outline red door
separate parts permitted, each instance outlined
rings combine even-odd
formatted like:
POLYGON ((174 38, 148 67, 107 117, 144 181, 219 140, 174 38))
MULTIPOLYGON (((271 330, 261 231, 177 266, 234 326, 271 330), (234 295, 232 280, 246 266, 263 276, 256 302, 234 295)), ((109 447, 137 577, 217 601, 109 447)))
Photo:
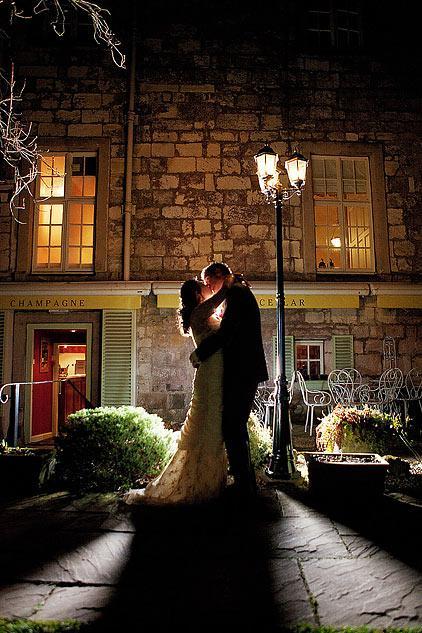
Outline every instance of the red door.
MULTIPOLYGON (((48 436, 53 434, 53 418, 52 414, 53 394, 53 383, 48 383, 43 385, 33 385, 32 392, 32 416, 31 439, 35 439, 40 436, 48 436)), ((33 381, 49 381, 53 380, 53 348, 54 344, 50 337, 50 332, 47 330, 34 330, 33 381)))

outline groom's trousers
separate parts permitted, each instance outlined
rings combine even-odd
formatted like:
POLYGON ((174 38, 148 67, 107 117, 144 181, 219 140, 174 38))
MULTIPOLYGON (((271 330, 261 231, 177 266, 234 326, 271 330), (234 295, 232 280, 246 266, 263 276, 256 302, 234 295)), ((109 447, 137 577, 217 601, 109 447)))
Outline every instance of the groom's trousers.
POLYGON ((254 470, 251 462, 249 440, 247 425, 257 388, 258 383, 254 381, 248 381, 230 378, 225 378, 223 385, 223 406, 222 427, 231 473, 234 478, 235 485, 241 496, 250 497, 256 495, 256 482, 254 470))

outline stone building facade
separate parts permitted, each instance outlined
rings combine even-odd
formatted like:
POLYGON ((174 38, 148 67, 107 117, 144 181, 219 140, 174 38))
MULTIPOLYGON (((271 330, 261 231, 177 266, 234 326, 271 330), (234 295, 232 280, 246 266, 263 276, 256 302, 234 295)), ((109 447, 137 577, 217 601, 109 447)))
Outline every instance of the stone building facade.
POLYGON ((120 403, 112 384, 120 379, 116 368, 108 379, 107 315, 115 309, 103 297, 130 297, 117 305, 121 312, 132 311, 128 352, 130 392, 120 400, 139 404, 173 422, 182 421, 189 401, 192 372, 186 361, 193 344, 178 333, 176 309, 179 284, 216 258, 246 275, 261 303, 265 350, 272 376, 274 355, 276 251, 274 209, 260 194, 253 156, 266 141, 284 158, 297 146, 311 160, 303 199, 293 198, 283 209, 283 244, 287 302, 288 370, 298 367, 298 344, 310 368, 309 345, 319 348, 318 386, 342 360, 335 352, 338 336, 350 346, 342 362, 353 365, 367 376, 379 376, 383 369, 383 341, 387 335, 395 340, 398 366, 405 372, 422 365, 421 216, 420 134, 421 128, 420 91, 407 58, 409 52, 398 43, 393 50, 380 47, 384 31, 377 32, 368 9, 338 10, 335 2, 329 12, 310 4, 297 24, 292 3, 279 4, 272 15, 239 14, 236 3, 228 3, 224 17, 210 1, 205 20, 203 4, 191 0, 165 12, 159 3, 142 3, 133 19, 129 12, 112 16, 129 55, 126 71, 114 66, 106 51, 76 37, 72 28, 64 41, 56 40, 46 24, 34 32, 34 24, 19 25, 19 42, 3 49, 3 62, 13 55, 18 76, 27 80, 22 104, 25 120, 31 121, 45 155, 96 158, 96 177, 91 266, 67 267, 63 261, 71 250, 69 220, 60 224, 63 255, 59 268, 38 261, 39 199, 28 197, 18 225, 11 217, 8 206, 10 187, 6 177, 1 184, 0 256, 4 325, 3 382, 28 380, 32 376, 25 349, 18 343, 29 336, 22 324, 22 311, 31 323, 82 323, 85 319, 66 305, 59 313, 34 307, 37 297, 87 296, 86 321, 101 322, 92 338, 91 394, 96 403, 120 403), (318 220, 317 213, 329 213, 336 202, 336 219, 318 220), (133 151, 128 150, 128 128, 133 124, 133 151), (365 210, 359 220, 352 220, 355 206, 365 210), (35 297, 33 304, 16 301, 16 297, 35 297), (116 395, 107 401, 106 390, 116 395))

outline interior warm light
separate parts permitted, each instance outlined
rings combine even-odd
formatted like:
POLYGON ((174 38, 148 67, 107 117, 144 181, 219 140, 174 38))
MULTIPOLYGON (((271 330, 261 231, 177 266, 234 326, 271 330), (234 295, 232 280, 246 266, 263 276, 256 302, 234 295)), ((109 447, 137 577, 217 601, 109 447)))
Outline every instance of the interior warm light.
POLYGON ((340 248, 341 246, 341 238, 337 237, 335 237, 331 239, 331 245, 336 248, 340 248))

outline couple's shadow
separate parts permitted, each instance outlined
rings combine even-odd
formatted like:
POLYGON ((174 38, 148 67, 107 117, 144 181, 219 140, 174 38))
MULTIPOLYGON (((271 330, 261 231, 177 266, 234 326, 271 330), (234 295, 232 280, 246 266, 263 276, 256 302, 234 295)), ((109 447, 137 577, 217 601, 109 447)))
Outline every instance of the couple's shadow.
POLYGON ((272 630, 275 620, 271 602, 270 579, 267 568, 268 544, 265 537, 266 531, 262 524, 270 520, 273 511, 270 500, 260 497, 259 502, 252 507, 239 507, 227 499, 201 506, 170 508, 136 507, 131 510, 132 519, 136 529, 129 560, 112 601, 102 617, 93 627, 93 631, 175 631, 227 631, 272 630))

